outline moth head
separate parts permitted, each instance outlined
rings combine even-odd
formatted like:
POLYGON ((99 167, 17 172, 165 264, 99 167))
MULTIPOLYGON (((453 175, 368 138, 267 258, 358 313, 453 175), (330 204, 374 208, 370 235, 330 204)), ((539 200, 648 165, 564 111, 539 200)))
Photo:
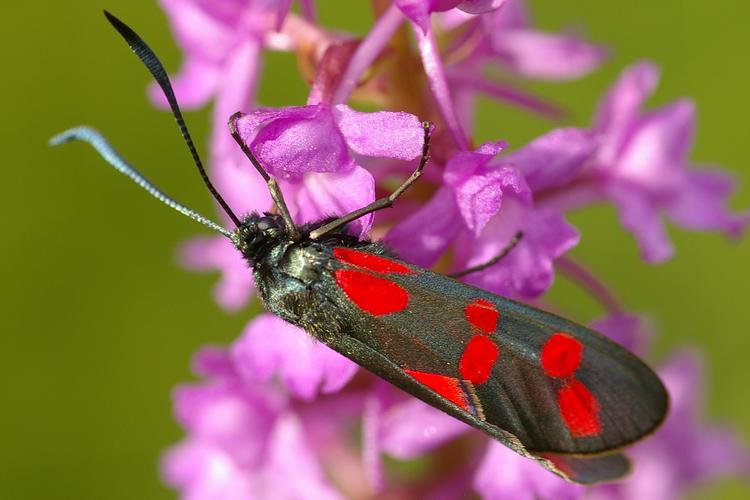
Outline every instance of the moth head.
POLYGON ((260 249, 276 240, 283 235, 284 229, 284 223, 283 218, 279 215, 266 213, 262 214, 253 213, 244 218, 241 225, 234 233, 233 241, 238 249, 248 260, 253 261, 257 255, 260 249))

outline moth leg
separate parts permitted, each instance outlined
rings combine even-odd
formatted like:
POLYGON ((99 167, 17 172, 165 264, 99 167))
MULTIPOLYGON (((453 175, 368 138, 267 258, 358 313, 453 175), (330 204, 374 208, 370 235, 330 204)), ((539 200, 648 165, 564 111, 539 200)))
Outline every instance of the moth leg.
POLYGON ((292 239, 298 239, 300 235, 297 227, 293 221, 281 191, 275 178, 270 177, 258 160, 241 138, 236 127, 236 121, 242 114, 240 111, 231 116, 228 122, 228 126, 231 134, 243 152, 251 162, 266 183, 275 206, 282 218, 286 229, 289 233, 292 239))
POLYGON ((396 199, 400 197, 422 174, 424 168, 429 158, 429 149, 432 124, 426 121, 422 123, 424 131, 424 139, 421 159, 416 169, 406 181, 387 197, 381 198, 366 206, 356 210, 312 231, 309 236, 311 239, 315 239, 350 222, 366 215, 382 209, 391 207, 396 199))
POLYGON ((484 270, 492 266, 500 261, 510 253, 516 245, 520 242, 523 237, 523 231, 518 231, 504 248, 500 252, 500 253, 488 261, 484 263, 466 269, 457 273, 450 274, 447 276, 454 278, 458 278, 466 275, 484 270))

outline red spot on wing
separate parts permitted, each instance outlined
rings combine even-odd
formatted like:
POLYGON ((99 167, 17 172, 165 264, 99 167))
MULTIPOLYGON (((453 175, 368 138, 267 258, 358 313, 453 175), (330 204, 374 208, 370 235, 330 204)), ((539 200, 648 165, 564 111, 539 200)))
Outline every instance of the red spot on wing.
POLYGON ((552 335, 542 347, 541 360, 541 364, 546 374, 551 377, 568 377, 572 375, 579 366, 581 361, 583 347, 581 342, 567 334, 558 332, 552 335))
POLYGON ((452 402, 463 409, 469 412, 469 407, 466 395, 462 389, 459 380, 455 378, 436 374, 410 370, 406 369, 405 372, 424 385, 428 387, 446 399, 452 402))
POLYGON ((381 273, 414 274, 414 271, 402 264, 387 258, 366 252, 349 248, 341 247, 333 248, 334 257, 338 260, 347 264, 358 267, 381 273))
POLYGON ((337 283, 348 297, 353 302, 362 310, 376 316, 380 316, 395 313, 403 310, 407 307, 409 300, 409 294, 404 288, 393 282, 361 271, 345 269, 335 270, 335 278, 337 283))
POLYGON ((595 397, 581 381, 573 380, 558 391, 558 403, 561 416, 572 436, 578 438, 597 435, 601 433, 601 426, 598 415, 599 411, 599 403, 595 397))
POLYGON ((498 348, 492 340, 485 336, 480 335, 476 335, 471 338, 463 352, 459 365, 460 373, 463 379, 467 380, 476 385, 485 383, 489 377, 492 369, 498 357, 499 352, 498 348))
POLYGON ((478 299, 466 306, 464 310, 466 318, 472 325, 487 333, 493 333, 497 326, 497 322, 499 314, 493 303, 483 299, 478 299))

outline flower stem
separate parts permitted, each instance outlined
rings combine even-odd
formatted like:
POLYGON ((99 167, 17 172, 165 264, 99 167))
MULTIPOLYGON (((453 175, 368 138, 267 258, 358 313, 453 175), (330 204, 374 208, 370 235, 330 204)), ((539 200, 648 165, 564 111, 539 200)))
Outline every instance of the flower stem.
POLYGON ((569 258, 564 256, 557 259, 555 264, 559 271, 577 284, 605 308, 608 312, 613 313, 623 311, 617 299, 604 283, 595 276, 587 269, 580 264, 569 258))

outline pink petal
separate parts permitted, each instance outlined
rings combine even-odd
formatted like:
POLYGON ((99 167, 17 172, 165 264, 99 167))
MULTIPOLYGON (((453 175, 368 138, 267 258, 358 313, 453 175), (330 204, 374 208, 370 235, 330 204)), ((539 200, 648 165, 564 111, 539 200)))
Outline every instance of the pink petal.
POLYGON ((547 209, 530 209, 516 198, 509 195, 504 201, 503 210, 487 224, 484 231, 477 240, 466 238, 457 240, 456 261, 462 264, 460 270, 486 262, 499 254, 518 230, 523 230, 524 236, 520 243, 500 262, 484 271, 472 274, 466 277, 466 281, 479 287, 499 294, 528 299, 536 298, 547 290, 553 281, 554 274, 553 261, 578 244, 579 236, 575 228, 567 223, 559 212, 547 209))
POLYGON ((348 382, 357 370, 357 365, 310 337, 308 333, 270 314, 261 314, 251 321, 240 338, 231 346, 231 354, 238 371, 249 384, 269 380, 276 375, 292 394, 306 400, 313 400, 319 391, 329 393, 338 391, 348 382))
POLYGON ((306 106, 259 110, 239 117, 235 123, 240 136, 268 172, 281 177, 308 172, 336 172, 350 170, 351 162, 344 137, 339 130, 329 109, 323 105, 306 106))
MULTIPOLYGON (((194 58, 187 58, 184 63, 179 73, 170 77, 171 82, 178 102, 183 109, 193 109, 205 105, 213 96, 216 91, 220 77, 220 69, 216 64, 206 59, 194 58)), ((153 104, 165 109, 169 107, 161 89, 155 82, 151 82, 148 87, 148 95, 153 104)))
POLYGON ((498 141, 494 142, 486 142, 474 151, 462 151, 458 152, 449 159, 446 165, 444 176, 445 183, 451 187, 458 188, 463 183, 468 181, 472 176, 481 174, 488 163, 508 145, 503 141, 498 141))
MULTIPOLYGON (((437 23, 441 30, 445 32, 454 30, 464 25, 468 25, 469 21, 477 21, 477 17, 473 15, 458 9, 453 9, 436 14, 432 20, 437 23)), ((461 36, 465 36, 477 26, 473 22, 470 26, 461 36)))
POLYGON ((678 183, 692 143, 695 125, 695 106, 690 100, 680 100, 650 113, 646 115, 634 124, 622 150, 616 166, 616 176, 655 189, 669 189, 678 183))
POLYGON ((594 136, 588 130, 573 128, 564 128, 554 130, 534 140, 520 149, 504 157, 504 161, 514 165, 521 171, 532 190, 536 193, 542 190, 566 185, 579 175, 595 152, 598 144, 594 136))
POLYGON ((444 187, 439 189, 427 203, 420 209, 396 225, 389 231, 384 240, 401 258, 416 265, 429 268, 438 260, 452 242, 455 235, 463 225, 462 220, 451 189, 444 187))
MULTIPOLYGON (((464 229, 460 237, 455 238, 455 261, 456 271, 460 271, 488 261, 497 256, 513 237, 521 228, 530 208, 528 204, 512 196, 507 196, 504 200, 502 211, 490 220, 478 238, 464 229)), ((467 281, 476 284, 481 282, 480 287, 499 293, 498 286, 506 292, 511 288, 510 283, 511 269, 508 265, 508 259, 519 251, 524 251, 521 245, 526 243, 525 237, 512 252, 495 266, 490 267, 487 271, 467 275, 467 281), (491 275, 491 280, 482 275, 487 273, 491 275)))
POLYGON ((682 350, 672 355, 669 360, 659 368, 658 373, 670 394, 670 409, 669 420, 680 420, 689 425, 695 422, 694 415, 700 411, 703 403, 703 394, 705 387, 703 379, 704 363, 702 357, 698 352, 691 350, 682 350))
POLYGON ((405 160, 411 160, 421 155, 424 139, 424 129, 419 119, 413 114, 402 112, 389 112, 385 111, 366 113, 356 111, 341 103, 335 107, 335 116, 339 127, 349 147, 356 153, 367 156, 391 158, 405 160))
POLYGON ((492 499, 511 498, 521 500, 533 500, 541 498, 553 498, 557 500, 578 499, 583 490, 581 486, 569 483, 541 467, 535 461, 521 456, 499 443, 490 440, 486 453, 479 466, 474 479, 474 488, 483 498, 492 499))
POLYGON ((263 394, 246 390, 235 385, 216 383, 199 385, 185 385, 177 387, 173 394, 176 418, 194 437, 221 447, 239 464, 249 465, 258 463, 264 453, 265 441, 275 418, 275 410, 263 394))
POLYGON ((452 187, 455 193, 457 204, 467 226, 476 236, 480 233, 488 220, 500 210, 504 191, 508 191, 516 193, 529 200, 530 193, 523 178, 515 168, 507 166, 487 167, 487 165, 504 146, 503 141, 494 143, 485 143, 476 150, 471 152, 460 152, 450 158, 446 166, 444 177, 446 184, 452 187))
POLYGON ((657 263, 665 261, 673 255, 674 249, 665 231, 657 209, 649 199, 640 191, 639 187, 623 183, 619 185, 612 185, 608 187, 608 193, 618 210, 620 221, 623 227, 632 233, 638 243, 642 256, 646 262, 657 263))
POLYGON ((195 353, 191 362, 191 370, 197 375, 208 378, 229 379, 236 377, 236 371, 228 353, 226 347, 212 346, 202 346, 199 351, 195 353))
POLYGON ((515 267, 517 292, 523 297, 531 298, 537 297, 546 291, 551 285, 554 278, 554 261, 579 244, 580 236, 576 228, 567 222, 560 212, 539 208, 533 211, 526 219, 523 227, 524 235, 529 251, 525 254, 520 252, 514 257, 509 257, 509 265, 515 267))
POLYGON ((532 30, 502 30, 492 34, 492 48, 503 61, 519 73, 527 77, 549 80, 568 80, 582 77, 588 74, 600 65, 606 57, 606 50, 600 46, 590 44, 572 36, 551 34, 532 30))
POLYGON ((416 24, 425 34, 430 28, 430 19, 427 2, 424 0, 394 0, 394 3, 412 23, 416 24))
POLYGON ((213 144, 214 149, 211 161, 211 178, 218 191, 236 214, 240 216, 252 212, 263 212, 268 210, 273 206, 268 187, 265 182, 235 142, 230 143, 213 144))
POLYGON ((735 182, 731 175, 718 170, 692 170, 685 175, 685 180, 681 189, 676 190, 673 197, 666 201, 665 208, 670 217, 680 226, 694 230, 715 230, 722 231, 734 236, 739 235, 750 222, 750 214, 746 213, 738 215, 731 212, 727 205, 727 201, 735 186, 735 182))
POLYGON ((461 3, 462 0, 395 0, 394 3, 412 22, 419 26, 424 33, 428 32, 430 28, 430 15, 432 12, 443 11, 450 9, 461 3))
POLYGON ((487 13, 502 7, 506 0, 463 0, 458 6, 459 9, 470 14, 475 14, 475 15, 487 13))
POLYGON ((206 447, 201 445, 197 440, 190 440, 179 444, 170 448, 161 459, 161 469, 164 482, 175 488, 180 488, 187 487, 194 483, 205 468, 205 463, 208 462, 204 458, 207 453, 206 447))
POLYGON ((490 16, 483 16, 486 26, 486 31, 491 35, 503 30, 522 29, 528 28, 531 24, 530 16, 527 9, 525 0, 506 0, 500 9, 495 10, 490 16))
POLYGON ((432 407, 416 399, 411 398, 386 410, 381 417, 380 441, 382 450, 395 458, 404 459, 411 459, 419 457, 432 450, 465 433, 471 429, 468 425, 443 412, 432 407))
POLYGON ((514 167, 503 165, 493 169, 488 169, 481 175, 473 176, 456 189, 456 200, 467 228, 473 233, 474 237, 478 237, 490 219, 500 212, 505 195, 511 193, 526 203, 530 203, 530 192, 523 177, 514 167))
MULTIPOLYGON (((305 175, 302 187, 295 198, 296 204, 299 210, 299 221, 312 221, 336 215, 341 216, 363 207, 375 200, 375 183, 372 174, 360 166, 355 165, 350 171, 342 173, 309 173, 305 175)), ((372 226, 373 214, 369 214, 349 223, 353 233, 362 237, 366 236, 372 226)))
POLYGON ((280 417, 271 435, 266 465, 255 481, 253 498, 273 499, 306 499, 337 500, 343 498, 328 481, 317 456, 308 443, 301 422, 294 414, 288 413, 280 417))
POLYGON ((366 396, 364 408, 362 416, 362 461, 367 475, 368 481, 373 491, 379 494, 383 493, 384 485, 384 477, 383 464, 381 458, 381 449, 380 430, 384 401, 381 395, 384 389, 381 381, 375 381, 375 385, 371 393, 366 396))
POLYGON ((222 66, 217 98, 213 109, 214 123, 218 125, 213 128, 213 145, 222 140, 233 148, 238 147, 229 133, 226 124, 230 116, 239 111, 244 111, 254 107, 257 90, 260 78, 262 47, 261 43, 257 40, 249 38, 235 45, 228 54, 222 66))
POLYGON ((190 439, 169 449, 162 459, 161 468, 165 483, 182 492, 181 498, 193 500, 241 500, 252 496, 249 477, 220 446, 194 439, 190 439))
POLYGON ((631 448, 635 466, 633 474, 623 482, 610 487, 609 495, 615 494, 619 498, 640 498, 654 494, 664 497, 681 496, 706 482, 734 475, 744 479, 750 471, 750 453, 735 433, 723 427, 712 426, 702 421, 703 372, 701 358, 696 352, 683 351, 674 355, 658 372, 670 395, 670 411, 665 422, 655 435, 631 448))
POLYGON ((214 290, 216 301, 224 308, 230 311, 236 311, 245 306, 254 292, 254 283, 251 272, 241 255, 227 238, 220 236, 211 238, 205 237, 195 238, 184 245, 181 251, 181 259, 184 266, 190 269, 203 272, 217 270, 221 272, 221 277, 214 290))
MULTIPOLYGON (((213 9, 204 2, 197 2, 193 0, 161 0, 160 4, 166 13, 176 38, 186 53, 192 56, 198 56, 214 61, 221 61, 227 53, 231 52, 231 47, 234 42, 233 26, 225 22, 218 9, 213 9)), ((235 11, 235 16, 239 14, 240 7, 231 9, 235 11)))
POLYGON ((607 138, 607 144, 601 153, 601 160, 606 163, 612 162, 621 147, 627 132, 636 119, 646 99, 652 95, 658 83, 659 77, 659 68, 649 61, 642 61, 631 66, 623 71, 616 83, 612 86, 600 104, 594 122, 595 129, 605 134, 607 138))
POLYGON ((702 451, 693 456, 692 470, 688 472, 686 479, 695 482, 708 482, 730 477, 742 478, 746 480, 750 475, 750 451, 740 435, 733 429, 721 424, 696 432, 697 441, 696 448, 702 451))
POLYGON ((615 311, 591 323, 591 328, 603 334, 634 353, 640 356, 644 356, 648 351, 648 346, 650 343, 651 333, 642 319, 635 315, 619 311, 615 311))

